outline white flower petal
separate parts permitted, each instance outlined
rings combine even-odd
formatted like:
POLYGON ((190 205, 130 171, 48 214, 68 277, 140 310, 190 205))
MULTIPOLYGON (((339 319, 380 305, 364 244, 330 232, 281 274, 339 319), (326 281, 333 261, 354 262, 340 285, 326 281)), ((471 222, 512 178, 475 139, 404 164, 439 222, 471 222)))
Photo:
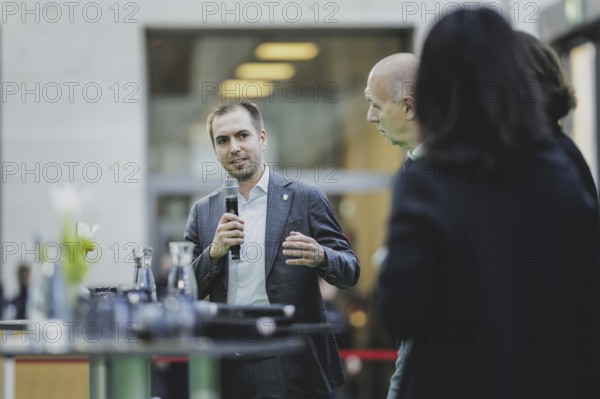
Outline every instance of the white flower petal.
POLYGON ((98 230, 100 226, 100 225, 97 224, 93 226, 90 233, 90 237, 92 237, 98 230))
POLYGON ((90 236, 90 228, 88 224, 80 222, 76 222, 76 233, 78 238, 82 239, 89 238, 90 236))
POLYGON ((81 239, 91 239, 92 237, 99 228, 100 226, 97 224, 90 228, 90 226, 86 223, 81 222, 77 222, 76 225, 76 233, 78 238, 81 239))
POLYGON ((77 214, 81 211, 81 202, 77 191, 73 185, 59 185, 57 186, 51 186, 50 193, 51 201, 56 211, 60 214, 64 214, 68 213, 77 214))

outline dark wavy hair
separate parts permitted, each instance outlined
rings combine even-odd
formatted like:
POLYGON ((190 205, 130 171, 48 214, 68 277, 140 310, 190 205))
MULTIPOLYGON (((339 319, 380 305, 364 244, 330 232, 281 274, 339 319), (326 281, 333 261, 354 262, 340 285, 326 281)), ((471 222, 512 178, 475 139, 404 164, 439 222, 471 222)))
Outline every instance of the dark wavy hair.
POLYGON ((546 112, 551 122, 557 122, 568 114, 571 109, 575 108, 576 104, 576 99, 573 88, 568 84, 562 70, 557 54, 549 45, 542 42, 530 34, 520 31, 516 31, 517 37, 524 43, 528 58, 529 68, 539 83, 539 88, 545 97, 544 101, 546 112))
POLYGON ((488 8, 460 8, 441 19, 432 29, 425 40, 417 80, 416 112, 423 139, 431 155, 457 161, 475 158, 496 159, 521 153, 539 139, 549 134, 550 130, 541 99, 532 87, 533 77, 528 73, 524 46, 508 23, 495 10, 488 8))

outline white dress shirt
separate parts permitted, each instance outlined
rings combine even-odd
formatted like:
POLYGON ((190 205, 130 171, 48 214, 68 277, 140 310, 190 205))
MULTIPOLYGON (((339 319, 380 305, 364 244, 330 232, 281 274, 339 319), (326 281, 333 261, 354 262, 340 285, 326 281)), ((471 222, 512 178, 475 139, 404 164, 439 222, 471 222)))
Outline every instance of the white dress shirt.
POLYGON ((238 212, 240 217, 244 222, 244 242, 241 246, 239 260, 233 260, 229 251, 229 258, 227 303, 241 305, 270 305, 266 289, 265 262, 265 237, 269 175, 269 168, 265 164, 265 171, 260 179, 250 192, 248 200, 238 193, 238 212))
POLYGON ((407 151, 407 157, 414 161, 423 156, 425 152, 425 147, 423 143, 419 143, 412 151, 407 151))

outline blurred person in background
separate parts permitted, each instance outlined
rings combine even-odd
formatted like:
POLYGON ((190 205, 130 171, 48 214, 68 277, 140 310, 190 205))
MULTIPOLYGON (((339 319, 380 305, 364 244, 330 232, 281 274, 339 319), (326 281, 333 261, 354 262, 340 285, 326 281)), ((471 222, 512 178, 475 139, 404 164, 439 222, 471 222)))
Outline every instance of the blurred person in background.
MULTIPOLYGON (((184 239, 195 244, 193 264, 200 298, 210 297, 211 301, 237 305, 291 304, 295 306, 295 321, 302 323, 322 323, 327 321, 325 307, 319 288, 319 277, 339 288, 355 286, 361 272, 359 262, 348 242, 323 191, 296 181, 290 181, 269 168, 263 159, 263 153, 267 146, 267 134, 259 108, 255 104, 244 102, 227 102, 214 107, 207 120, 208 129, 217 159, 229 176, 239 181, 239 216, 225 212, 225 202, 222 190, 215 191, 194 204, 187 223, 184 239), (232 260, 229 251, 233 245, 241 245, 240 260, 232 260)), ((265 356, 254 358, 243 358, 229 363, 223 386, 224 397, 255 398, 293 398, 298 397, 327 398, 333 389, 345 382, 337 344, 332 332, 313 342, 304 362, 297 356, 265 356)))
POLYGON ((580 151, 570 137, 563 132, 560 122, 576 105, 576 99, 573 89, 568 83, 560 64, 558 56, 552 48, 528 33, 517 31, 517 36, 524 42, 528 56, 528 65, 539 84, 531 87, 540 89, 543 94, 545 109, 556 139, 560 145, 579 169, 580 176, 592 196, 597 197, 597 190, 589 167, 580 151))
POLYGON ((5 317, 4 314, 4 290, 1 278, 0 280, 0 320, 1 320, 5 317))
MULTIPOLYGON (((418 57, 409 53, 397 53, 384 58, 377 63, 370 72, 365 91, 365 96, 370 105, 367 115, 367 121, 376 124, 379 131, 390 144, 402 147, 407 153, 403 168, 410 168, 414 162, 422 155, 423 145, 419 140, 416 122, 416 109, 415 92, 416 76, 419 63, 418 57)), ((403 340, 399 344, 398 356, 395 365, 395 370, 391 378, 387 398, 395 398, 399 393, 403 369, 405 365, 404 361, 412 344, 410 341, 403 340)))
POLYGON ((12 299, 10 304, 14 307, 13 311, 14 311, 14 319, 22 320, 27 318, 27 309, 28 291, 31 281, 31 266, 26 263, 20 263, 17 269, 17 277, 19 288, 18 294, 12 299))
POLYGON ((492 9, 459 9, 444 16, 431 30, 424 44, 417 80, 416 115, 426 151, 416 162, 417 180, 400 175, 395 179, 388 242, 389 253, 378 281, 378 304, 385 326, 396 336, 414 341, 406 361, 399 398, 515 399, 586 398, 598 397, 600 293, 600 249, 597 241, 599 226, 594 214, 597 200, 590 195, 578 169, 554 139, 541 98, 532 100, 526 50, 508 23, 492 9))
POLYGON ((319 281, 319 286, 327 314, 327 321, 335 326, 335 336, 339 349, 347 348, 351 347, 352 341, 351 332, 348 327, 347 317, 343 307, 337 301, 338 288, 332 285, 328 284, 322 277, 319 281))

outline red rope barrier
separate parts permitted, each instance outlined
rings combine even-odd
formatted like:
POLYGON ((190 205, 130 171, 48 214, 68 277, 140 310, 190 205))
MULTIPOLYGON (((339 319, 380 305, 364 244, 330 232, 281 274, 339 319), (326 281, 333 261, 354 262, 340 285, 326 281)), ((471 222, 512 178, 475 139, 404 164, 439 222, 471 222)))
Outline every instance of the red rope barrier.
MULTIPOLYGON (((395 361, 397 357, 397 350, 387 349, 342 349, 340 352, 340 357, 344 360, 351 358, 357 357, 364 361, 395 361)), ((183 356, 155 356, 153 359, 153 363, 157 364, 187 362, 187 357, 183 356)))

